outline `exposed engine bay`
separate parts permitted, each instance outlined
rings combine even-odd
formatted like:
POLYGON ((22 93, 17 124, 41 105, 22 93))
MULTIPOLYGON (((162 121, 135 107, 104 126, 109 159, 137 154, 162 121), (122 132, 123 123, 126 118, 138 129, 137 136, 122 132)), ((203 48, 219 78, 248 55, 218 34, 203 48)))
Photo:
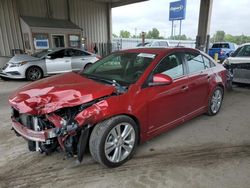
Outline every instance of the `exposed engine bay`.
MULTIPOLYGON (((49 132, 48 139, 44 141, 35 141, 27 139, 29 151, 38 151, 47 155, 53 152, 58 150, 62 150, 66 152, 67 157, 77 156, 78 160, 81 162, 85 151, 88 140, 89 134, 89 130, 92 125, 85 125, 79 126, 78 122, 74 118, 81 112, 85 109, 91 106, 104 98, 95 100, 85 104, 73 107, 69 107, 60 109, 52 113, 48 114, 34 116, 34 115, 23 114, 19 113, 16 109, 12 108, 12 120, 17 121, 28 129, 40 132, 42 131, 53 130, 49 132)), ((21 136, 15 128, 14 130, 18 136, 21 136)))

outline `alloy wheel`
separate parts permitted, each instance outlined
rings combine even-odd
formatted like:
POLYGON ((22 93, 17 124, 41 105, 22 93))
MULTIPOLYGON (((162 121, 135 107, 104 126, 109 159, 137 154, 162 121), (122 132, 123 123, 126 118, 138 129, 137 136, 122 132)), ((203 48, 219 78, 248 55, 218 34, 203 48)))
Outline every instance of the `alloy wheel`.
POLYGON ((135 143, 135 131, 132 125, 128 123, 121 123, 117 125, 109 132, 105 142, 104 148, 106 157, 109 161, 114 163, 118 163, 122 161, 127 158, 132 151, 134 147, 135 143))
POLYGON ((32 67, 28 70, 27 77, 28 79, 33 81, 36 80, 40 79, 42 77, 42 73, 40 69, 36 67, 32 67))
POLYGON ((218 112, 221 106, 222 102, 222 93, 220 89, 216 89, 213 94, 211 102, 211 107, 210 107, 212 112, 215 114, 218 112))

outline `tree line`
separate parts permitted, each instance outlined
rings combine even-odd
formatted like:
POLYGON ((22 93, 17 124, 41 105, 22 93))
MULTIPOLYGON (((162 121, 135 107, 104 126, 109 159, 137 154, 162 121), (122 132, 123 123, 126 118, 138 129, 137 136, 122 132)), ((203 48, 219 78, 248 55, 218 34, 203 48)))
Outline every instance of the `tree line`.
MULTIPOLYGON (((159 35, 161 34, 160 33, 158 29, 156 28, 151 28, 153 29, 147 32, 145 32, 145 38, 148 39, 164 39, 164 37, 159 35)), ((120 37, 121 38, 140 38, 142 37, 142 33, 140 33, 137 37, 136 35, 132 35, 129 31, 123 30, 121 30, 119 36, 115 34, 113 34, 113 37, 116 38, 120 37)), ((177 35, 179 36, 168 37, 167 39, 174 40, 193 40, 190 38, 186 37, 186 35, 180 35, 182 36, 177 35)))
POLYGON ((239 45, 241 44, 250 42, 250 36, 247 36, 243 34, 242 35, 238 35, 234 36, 230 34, 227 34, 223 31, 217 31, 213 36, 210 41, 213 43, 216 42, 223 42, 225 41, 235 43, 239 45))
MULTIPOLYGON (((211 37, 210 41, 211 43, 218 42, 226 42, 224 41, 235 43, 239 45, 245 43, 250 42, 250 36, 243 35, 238 35, 234 36, 230 34, 226 34, 225 31, 216 31, 216 33, 211 37)), ((153 29, 145 33, 145 38, 148 39, 164 39, 164 37, 159 35, 161 34, 157 28, 151 28, 153 29)), ((136 35, 132 35, 129 31, 123 30, 121 30, 119 36, 115 34, 113 34, 113 37, 118 38, 118 37, 123 38, 141 38, 142 33, 140 33, 137 37, 136 35)), ((180 35, 169 37, 166 39, 173 40, 192 40, 192 38, 188 37, 184 34, 185 35, 180 35)))

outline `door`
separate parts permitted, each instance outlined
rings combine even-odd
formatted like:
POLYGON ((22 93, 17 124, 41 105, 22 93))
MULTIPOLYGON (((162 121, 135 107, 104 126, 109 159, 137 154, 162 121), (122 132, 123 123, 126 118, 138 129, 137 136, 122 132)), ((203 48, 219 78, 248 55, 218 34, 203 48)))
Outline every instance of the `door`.
POLYGON ((185 52, 185 55, 184 55, 186 62, 188 70, 188 79, 189 95, 188 99, 189 103, 188 106, 190 113, 194 112, 206 106, 207 106, 209 94, 209 84, 212 78, 213 74, 213 73, 208 64, 204 62, 204 57, 200 53, 194 52, 185 52))
POLYGON ((159 63, 155 69, 152 74, 157 74, 159 73, 167 75, 173 78, 173 83, 169 85, 149 87, 144 89, 144 92, 147 92, 149 101, 148 102, 148 111, 149 133, 156 132, 160 132, 163 130, 173 126, 182 121, 182 117, 187 113, 188 82, 188 79, 185 73, 184 65, 180 54, 176 53, 167 56, 159 63))
POLYGON ((52 45, 54 48, 65 47, 64 36, 65 35, 52 35, 52 39, 53 43, 52 45))
POLYGON ((90 54, 86 52, 81 50, 71 49, 69 53, 71 54, 72 60, 71 58, 72 70, 74 71, 78 71, 83 69, 84 68, 86 64, 91 62, 90 55, 90 54))
POLYGON ((45 61, 46 63, 47 73, 50 74, 54 74, 68 72, 72 71, 71 64, 71 57, 68 55, 66 50, 65 49, 50 53, 47 57, 45 61))

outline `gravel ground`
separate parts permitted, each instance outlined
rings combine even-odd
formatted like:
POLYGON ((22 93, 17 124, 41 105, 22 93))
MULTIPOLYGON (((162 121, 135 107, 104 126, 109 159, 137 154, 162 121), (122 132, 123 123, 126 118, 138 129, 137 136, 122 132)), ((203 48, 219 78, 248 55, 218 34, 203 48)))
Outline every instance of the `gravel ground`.
POLYGON ((214 117, 209 117, 205 115, 198 117, 187 123, 157 137, 146 143, 140 145, 133 159, 117 169, 107 169, 94 162, 89 153, 86 154, 82 163, 77 165, 75 158, 65 159, 63 153, 58 152, 48 156, 34 152, 29 152, 26 145, 26 141, 20 137, 16 137, 14 133, 10 130, 11 126, 9 108, 7 100, 9 94, 17 88, 27 83, 23 81, 0 81, 0 124, 1 128, 0 135, 0 187, 99 187, 105 188, 112 187, 129 187, 142 188, 146 187, 191 188, 221 187, 230 188, 240 187, 241 188, 248 188, 250 184, 250 112, 250 87, 241 87, 235 86, 233 91, 225 93, 225 99, 220 113, 214 117))

